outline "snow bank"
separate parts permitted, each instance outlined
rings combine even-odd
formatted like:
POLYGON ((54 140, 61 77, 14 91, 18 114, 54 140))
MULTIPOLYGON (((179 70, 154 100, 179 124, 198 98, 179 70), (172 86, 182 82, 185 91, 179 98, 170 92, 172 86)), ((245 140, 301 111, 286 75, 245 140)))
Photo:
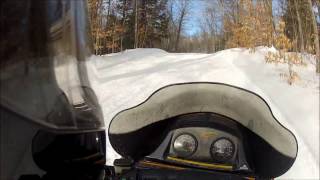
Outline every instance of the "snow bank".
MULTIPOLYGON (((113 116, 118 112, 124 109, 137 105, 143 101, 156 90, 164 86, 175 83, 198 81, 221 82, 241 87, 255 92, 260 95, 269 103, 275 116, 282 124, 286 126, 297 136, 299 147, 297 160, 291 169, 278 179, 319 179, 319 77, 315 72, 315 67, 311 60, 306 61, 308 67, 295 67, 295 71, 299 74, 301 79, 291 86, 286 83, 286 80, 280 77, 280 73, 287 73, 287 66, 283 64, 276 65, 265 63, 264 56, 268 51, 274 51, 276 50, 260 47, 253 53, 249 53, 249 50, 237 48, 221 51, 214 54, 170 53, 157 49, 139 49, 101 56, 93 56, 91 61, 89 61, 89 74, 93 87, 96 91, 101 105, 102 105, 106 125, 108 125, 113 116)), ((107 141, 107 148, 108 164, 112 163, 114 158, 118 156, 107 141)))

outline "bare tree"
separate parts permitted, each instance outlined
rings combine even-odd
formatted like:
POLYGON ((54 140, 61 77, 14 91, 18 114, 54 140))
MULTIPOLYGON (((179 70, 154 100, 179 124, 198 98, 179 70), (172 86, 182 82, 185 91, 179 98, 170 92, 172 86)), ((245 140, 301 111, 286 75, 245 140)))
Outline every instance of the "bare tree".
MULTIPOLYGON (((274 36, 272 35, 275 34, 275 26, 273 14, 273 4, 272 0, 263 0, 263 4, 265 9, 266 9, 268 17, 267 15, 267 19, 268 19, 270 26, 271 24, 272 30, 269 32, 271 33, 270 36, 274 36)), ((275 39, 271 38, 270 41, 269 43, 268 41, 268 45, 270 46, 274 44, 273 40, 275 39)))
POLYGON ((167 10, 169 23, 168 24, 168 38, 166 42, 165 47, 168 51, 172 51, 174 49, 174 45, 176 37, 176 30, 177 28, 174 19, 174 15, 173 11, 175 2, 175 0, 169 0, 168 3, 167 10))
POLYGON ((183 0, 179 1, 178 11, 177 28, 177 33, 176 38, 174 51, 178 51, 180 38, 181 38, 181 33, 184 27, 183 27, 186 20, 187 15, 189 12, 190 0, 183 0))
POLYGON ((218 29, 218 25, 217 24, 219 20, 218 7, 220 6, 211 1, 207 1, 205 11, 204 9, 202 24, 202 28, 208 35, 206 42, 207 42, 207 53, 212 53, 216 51, 216 47, 215 46, 217 38, 216 37, 218 29))
MULTIPOLYGON (((126 18, 127 14, 126 16, 127 13, 126 12, 128 8, 127 5, 127 0, 125 0, 123 1, 122 14, 122 28, 125 28, 126 18)), ((121 34, 120 41, 120 51, 123 51, 123 40, 125 33, 124 29, 121 34)))
POLYGON ((316 72, 319 73, 320 73, 320 55, 319 40, 319 36, 318 31, 317 24, 314 13, 313 12, 313 8, 312 1, 310 0, 308 0, 308 5, 311 12, 312 24, 313 31, 314 35, 314 45, 316 53, 317 58, 316 65, 316 72))
POLYGON ((300 14, 298 6, 299 8, 299 6, 297 2, 297 0, 294 0, 294 4, 297 18, 299 31, 300 45, 300 51, 303 52, 304 52, 304 38, 302 30, 302 24, 300 14))
POLYGON ((138 13, 139 15, 138 10, 138 1, 140 0, 135 0, 135 9, 134 7, 135 15, 135 33, 134 44, 134 48, 138 48, 138 13))

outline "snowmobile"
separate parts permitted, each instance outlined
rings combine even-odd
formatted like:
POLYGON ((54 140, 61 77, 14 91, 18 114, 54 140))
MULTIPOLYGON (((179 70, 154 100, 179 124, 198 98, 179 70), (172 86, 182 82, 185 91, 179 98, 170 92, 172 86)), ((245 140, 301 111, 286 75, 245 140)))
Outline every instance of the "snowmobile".
POLYGON ((69 179, 81 180, 112 179, 144 180, 169 179, 173 180, 204 179, 270 179, 285 173, 294 163, 298 150, 296 137, 277 121, 267 103, 258 95, 242 88, 220 83, 199 82, 176 84, 161 88, 152 94, 145 102, 117 114, 112 120, 108 129, 108 138, 114 150, 123 157, 115 160, 113 166, 106 166, 106 130, 101 109, 96 96, 90 85, 86 64, 90 54, 90 29, 87 12, 86 0, 24 0, 1 0, 1 12, 0 19, 2 27, 0 31, 1 58, 0 73, 0 180, 17 179, 23 180, 36 179, 69 179))

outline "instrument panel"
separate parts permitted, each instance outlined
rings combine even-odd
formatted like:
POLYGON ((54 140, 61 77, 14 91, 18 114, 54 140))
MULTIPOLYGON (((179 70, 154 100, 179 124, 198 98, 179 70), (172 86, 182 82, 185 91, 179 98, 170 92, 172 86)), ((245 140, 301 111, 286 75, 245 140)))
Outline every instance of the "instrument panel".
POLYGON ((169 155, 174 157, 187 159, 194 160, 216 163, 230 164, 234 161, 236 152, 238 147, 238 139, 234 136, 229 134, 222 131, 207 128, 199 127, 189 127, 175 130, 173 134, 169 155))
POLYGON ((166 161, 174 164, 200 168, 227 171, 233 171, 252 172, 252 170, 246 156, 243 143, 243 138, 239 134, 225 131, 219 129, 204 127, 183 127, 171 131, 166 138, 166 139, 160 147, 162 148, 149 156, 149 158, 156 159, 162 158, 166 161), (162 147, 168 147, 165 149, 162 147))

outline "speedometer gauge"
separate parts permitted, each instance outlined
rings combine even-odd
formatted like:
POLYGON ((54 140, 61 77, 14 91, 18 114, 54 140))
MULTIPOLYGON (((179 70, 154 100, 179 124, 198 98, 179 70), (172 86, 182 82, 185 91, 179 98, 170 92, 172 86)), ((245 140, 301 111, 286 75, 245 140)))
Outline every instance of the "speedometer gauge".
POLYGON ((191 155, 196 151, 197 145, 197 140, 192 135, 186 134, 181 134, 175 139, 173 145, 173 149, 177 154, 178 156, 183 157, 187 157, 191 155))
POLYGON ((216 161, 220 162, 224 162, 228 161, 233 157, 235 150, 235 146, 232 141, 226 138, 220 138, 218 139, 212 143, 210 151, 211 153, 212 158, 216 161))

